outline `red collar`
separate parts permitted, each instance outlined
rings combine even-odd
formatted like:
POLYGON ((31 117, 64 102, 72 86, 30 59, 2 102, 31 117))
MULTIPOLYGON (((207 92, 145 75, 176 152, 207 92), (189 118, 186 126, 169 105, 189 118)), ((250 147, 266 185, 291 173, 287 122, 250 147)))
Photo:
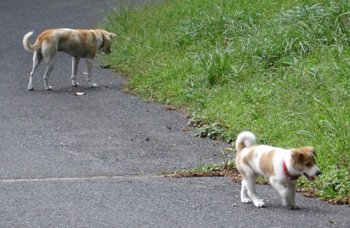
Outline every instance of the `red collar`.
POLYGON ((292 176, 290 175, 285 162, 283 162, 283 169, 285 174, 289 180, 297 180, 300 176, 301 175, 296 176, 292 176))

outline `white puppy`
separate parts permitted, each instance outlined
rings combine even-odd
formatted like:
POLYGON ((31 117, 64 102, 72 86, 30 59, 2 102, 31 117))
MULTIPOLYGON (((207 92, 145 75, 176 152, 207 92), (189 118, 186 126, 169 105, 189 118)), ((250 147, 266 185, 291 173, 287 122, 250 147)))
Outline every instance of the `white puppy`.
POLYGON ((235 143, 236 151, 236 166, 242 176, 241 201, 244 203, 249 203, 252 201, 256 207, 264 207, 265 205, 262 199, 259 198, 256 193, 255 182, 258 176, 261 175, 266 176, 269 180, 271 184, 277 191, 282 198, 282 204, 292 209, 297 209, 298 207, 295 203, 295 196, 297 180, 302 174, 309 180, 313 181, 315 177, 321 174, 320 169, 316 166, 315 161, 316 152, 314 148, 309 146, 293 149, 286 149, 274 147, 266 145, 256 145, 256 138, 253 133, 246 131, 239 134, 235 143))
POLYGON ((91 82, 93 62, 94 57, 101 51, 109 55, 110 51, 111 41, 116 35, 101 29, 91 30, 76 30, 64 28, 60 28, 58 29, 51 29, 43 31, 38 37, 34 44, 30 44, 29 40, 33 33, 33 32, 27 33, 23 38, 23 45, 25 49, 30 52, 34 52, 33 59, 33 67, 30 76, 28 90, 33 90, 33 86, 32 83, 34 72, 37 68, 43 59, 47 66, 44 76, 44 85, 46 90, 51 90, 52 88, 48 83, 49 76, 53 68, 56 57, 57 51, 63 51, 72 56, 72 75, 71 77, 73 86, 79 86, 76 81, 78 64, 81 58, 86 58, 87 66, 87 80, 91 87, 97 87, 97 85, 91 82))

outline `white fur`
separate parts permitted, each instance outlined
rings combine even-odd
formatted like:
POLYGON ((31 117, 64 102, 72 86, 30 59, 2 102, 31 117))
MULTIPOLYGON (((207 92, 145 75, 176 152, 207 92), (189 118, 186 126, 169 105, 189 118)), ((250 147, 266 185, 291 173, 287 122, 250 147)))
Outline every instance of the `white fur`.
POLYGON ((236 142, 243 142, 246 148, 247 147, 257 144, 256 143, 256 136, 252 133, 248 131, 243 131, 245 132, 240 133, 237 138, 236 142))

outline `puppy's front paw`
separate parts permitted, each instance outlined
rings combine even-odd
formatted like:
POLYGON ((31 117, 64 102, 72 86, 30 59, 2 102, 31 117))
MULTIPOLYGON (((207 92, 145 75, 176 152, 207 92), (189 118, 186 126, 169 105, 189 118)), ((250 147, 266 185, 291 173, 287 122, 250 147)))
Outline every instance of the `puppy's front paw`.
POLYGON ((241 202, 246 204, 251 203, 251 200, 248 198, 243 198, 242 197, 241 202))
POLYGON ((265 206, 264 202, 262 201, 264 200, 256 200, 255 202, 254 200, 254 205, 259 208, 261 208, 265 206))
POLYGON ((295 204, 295 205, 290 206, 289 209, 294 210, 300 209, 299 208, 299 206, 295 204))
POLYGON ((46 89, 45 87, 45 90, 50 91, 54 89, 50 86, 49 85, 46 89))
POLYGON ((75 81, 72 81, 72 86, 74 87, 78 87, 79 85, 80 84, 75 81))
POLYGON ((99 86, 98 85, 94 83, 91 83, 90 86, 91 88, 95 88, 99 86))

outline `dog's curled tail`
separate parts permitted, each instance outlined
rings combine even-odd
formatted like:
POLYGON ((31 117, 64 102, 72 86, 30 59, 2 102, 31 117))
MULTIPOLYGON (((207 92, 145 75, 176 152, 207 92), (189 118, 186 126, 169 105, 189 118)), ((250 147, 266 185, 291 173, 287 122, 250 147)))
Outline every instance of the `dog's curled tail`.
POLYGON ((256 144, 256 137, 253 133, 248 131, 243 131, 245 132, 241 132, 237 137, 235 144, 236 152, 239 153, 246 147, 248 147, 256 144))
POLYGON ((29 43, 29 38, 32 36, 33 32, 34 31, 31 31, 24 35, 23 39, 23 43, 24 49, 28 51, 29 52, 33 52, 39 49, 41 45, 37 42, 36 41, 33 45, 29 43))

